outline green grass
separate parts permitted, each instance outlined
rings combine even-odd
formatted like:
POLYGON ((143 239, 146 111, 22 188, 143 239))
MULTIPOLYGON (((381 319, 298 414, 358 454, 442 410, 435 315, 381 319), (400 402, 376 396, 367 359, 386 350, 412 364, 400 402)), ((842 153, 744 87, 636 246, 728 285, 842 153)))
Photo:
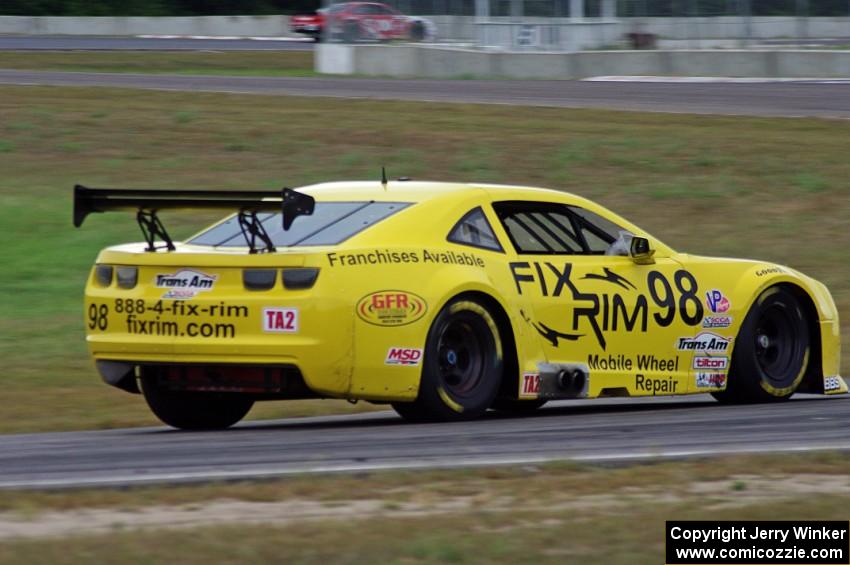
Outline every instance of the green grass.
POLYGON ((27 52, 5 51, 0 53, 0 68, 9 69, 82 72, 187 74, 194 75, 277 76, 317 76, 313 69, 313 53, 309 51, 266 52, 262 51, 218 52, 86 52, 63 51, 27 52))
MULTIPOLYGON (((391 175, 439 180, 487 181, 560 187, 595 199, 636 222, 677 249, 706 254, 760 258, 789 264, 829 285, 844 320, 850 319, 850 250, 845 242, 850 206, 850 162, 845 155, 850 123, 844 121, 675 115, 520 107, 121 90, 0 86, 0 224, 7 242, 0 250, 0 356, 4 361, 0 432, 107 427, 156 423, 140 399, 100 384, 84 349, 81 297, 86 274, 100 247, 141 237, 130 215, 94 215, 77 231, 71 225, 71 187, 77 182, 93 186, 204 188, 278 188, 326 180, 378 178, 383 164, 391 175)), ((252 414, 253 418, 349 410, 345 402, 312 402, 260 404, 252 414)), ((211 217, 169 215, 164 219, 178 237, 187 235, 211 217)), ((850 329, 845 320, 841 332, 847 341, 850 329)))
POLYGON ((804 455, 740 457, 631 465, 613 468, 572 464, 425 472, 386 472, 336 477, 307 477, 268 482, 117 490, 10 493, 10 500, 0 503, 0 525, 11 519, 30 528, 73 519, 91 529, 86 517, 112 515, 110 532, 96 534, 78 532, 64 537, 8 538, 0 527, 0 563, 154 563, 552 563, 663 563, 665 520, 847 520, 850 462, 847 454, 827 453, 804 455), (248 504, 240 515, 217 513, 217 525, 209 525, 208 509, 239 502, 248 504), (259 520, 251 512, 266 512, 275 504, 290 510, 276 521, 259 520), (148 528, 140 528, 137 517, 161 516, 148 528), (175 510, 189 522, 174 528, 175 510))

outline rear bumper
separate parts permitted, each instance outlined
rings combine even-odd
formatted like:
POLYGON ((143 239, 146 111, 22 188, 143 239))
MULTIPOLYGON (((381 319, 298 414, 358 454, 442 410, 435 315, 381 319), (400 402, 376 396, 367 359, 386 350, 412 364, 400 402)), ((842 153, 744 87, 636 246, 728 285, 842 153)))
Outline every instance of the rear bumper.
POLYGON ((337 360, 334 364, 312 360, 293 355, 262 356, 258 355, 248 356, 193 354, 175 354, 167 355, 156 352, 136 352, 130 355, 121 351, 105 352, 93 353, 97 368, 104 382, 130 392, 139 392, 134 381, 144 375, 184 383, 183 390, 197 390, 237 392, 256 394, 268 394, 270 398, 349 397, 352 369, 350 360, 337 360))
POLYGON ((318 396, 307 386, 299 369, 293 365, 221 365, 197 363, 144 363, 100 360, 96 364, 99 372, 106 383, 131 393, 140 393, 137 379, 142 378, 155 381, 159 388, 175 391, 210 392, 241 394, 249 395, 256 399, 299 399, 314 398, 318 396))

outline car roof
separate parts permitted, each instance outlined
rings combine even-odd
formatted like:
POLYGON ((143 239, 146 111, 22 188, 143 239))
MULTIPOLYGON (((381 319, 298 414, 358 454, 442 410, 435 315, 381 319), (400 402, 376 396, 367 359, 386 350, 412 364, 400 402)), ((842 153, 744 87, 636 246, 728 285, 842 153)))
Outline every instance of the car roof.
POLYGON ((377 201, 390 201, 423 202, 435 199, 457 197, 491 197, 499 199, 521 199, 541 200, 552 199, 556 201, 579 204, 587 202, 585 198, 566 192, 556 190, 515 185, 506 185, 479 183, 462 183, 404 180, 389 180, 385 189, 380 181, 347 181, 323 183, 299 187, 295 190, 307 193, 320 200, 329 201, 361 200, 365 198, 377 201))

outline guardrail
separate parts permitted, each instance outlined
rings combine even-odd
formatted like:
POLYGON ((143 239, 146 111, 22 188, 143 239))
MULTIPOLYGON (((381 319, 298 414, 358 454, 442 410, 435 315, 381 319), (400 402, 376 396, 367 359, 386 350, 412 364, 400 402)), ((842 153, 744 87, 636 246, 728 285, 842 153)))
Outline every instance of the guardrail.
POLYGON ((465 77, 531 78, 536 79, 571 79, 615 75, 752 77, 761 78, 850 78, 850 51, 827 50, 682 50, 622 51, 589 51, 566 53, 517 52, 499 52, 414 45, 384 46, 368 45, 320 44, 316 52, 316 70, 323 73, 407 77, 452 78, 465 77))

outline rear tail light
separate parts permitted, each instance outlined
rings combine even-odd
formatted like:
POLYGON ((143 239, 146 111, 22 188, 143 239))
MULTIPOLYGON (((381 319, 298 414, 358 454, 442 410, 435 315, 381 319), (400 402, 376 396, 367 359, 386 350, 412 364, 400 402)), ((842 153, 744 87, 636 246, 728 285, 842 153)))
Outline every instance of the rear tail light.
POLYGON ((317 279, 319 272, 319 268, 287 268, 282 270, 282 277, 284 288, 291 290, 309 289, 314 285, 317 279))
POLYGON ((98 285, 102 287, 107 287, 111 285, 113 277, 113 267, 110 265, 106 265, 98 264, 95 268, 95 278, 98 285))
POLYGON ((116 268, 116 278, 118 287, 124 289, 131 289, 136 286, 138 278, 138 271, 137 267, 132 267, 120 266, 116 268))
POLYGON ((248 290, 270 290, 275 286, 277 275, 276 269, 251 269, 243 271, 243 285, 248 290))

